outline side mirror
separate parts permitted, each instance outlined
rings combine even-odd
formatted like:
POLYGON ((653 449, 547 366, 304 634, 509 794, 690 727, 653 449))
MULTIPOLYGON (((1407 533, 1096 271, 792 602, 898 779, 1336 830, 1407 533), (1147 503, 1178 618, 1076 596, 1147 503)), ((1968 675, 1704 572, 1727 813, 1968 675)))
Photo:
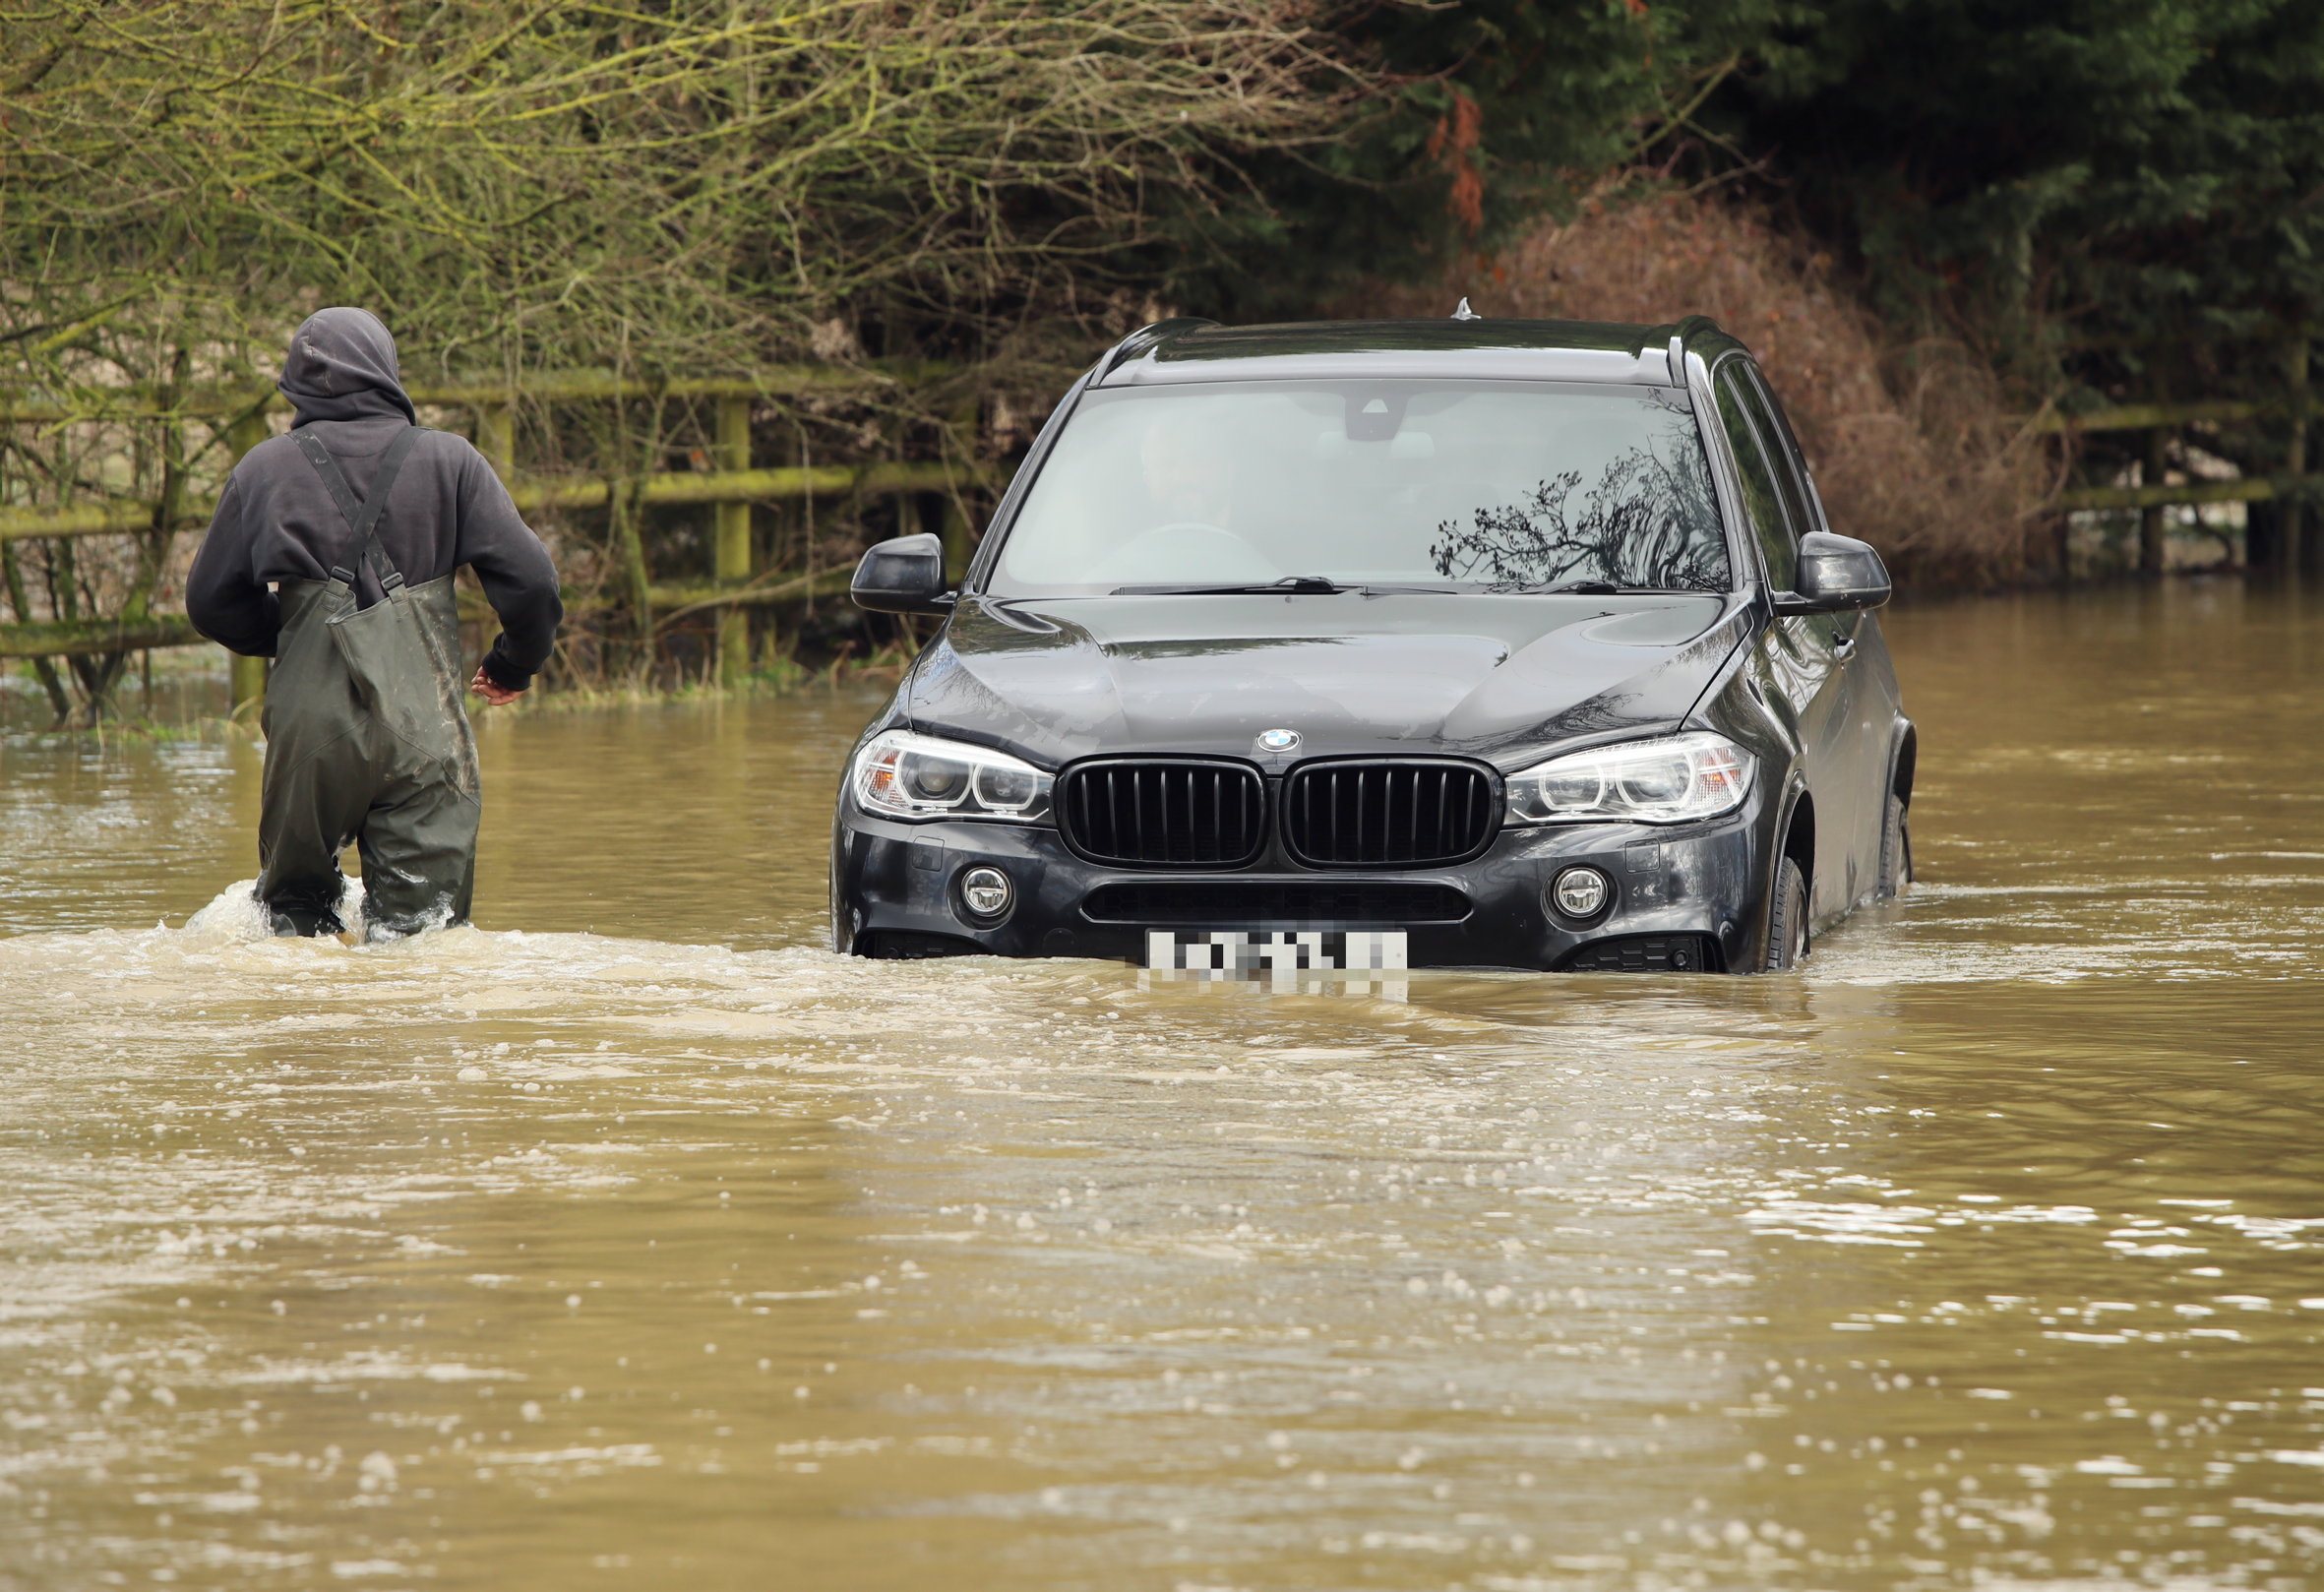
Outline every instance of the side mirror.
POLYGON ((1801 540, 1795 590, 1775 593, 1772 601, 1777 614, 1836 613, 1876 608, 1889 602, 1892 584, 1878 552, 1866 542, 1835 533, 1819 531, 1806 534, 1801 540))
POLYGON ((945 572, 944 549, 939 535, 920 533, 880 541, 865 552, 852 577, 850 594, 857 606, 873 611, 902 613, 940 612, 949 608, 952 601, 945 572))

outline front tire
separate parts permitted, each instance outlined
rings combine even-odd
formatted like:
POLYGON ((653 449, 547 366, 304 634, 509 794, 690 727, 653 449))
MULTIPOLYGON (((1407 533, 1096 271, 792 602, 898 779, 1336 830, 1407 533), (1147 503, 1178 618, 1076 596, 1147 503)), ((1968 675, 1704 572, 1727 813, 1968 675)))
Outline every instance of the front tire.
POLYGON ((1807 898, 1804 877, 1797 860, 1787 856, 1779 863, 1770 905, 1769 928, 1764 971, 1775 972, 1793 969, 1808 954, 1807 898))
POLYGON ((1893 792, 1887 798, 1881 845, 1877 892, 1879 899, 1894 899, 1913 882, 1913 867, 1907 803, 1893 792))

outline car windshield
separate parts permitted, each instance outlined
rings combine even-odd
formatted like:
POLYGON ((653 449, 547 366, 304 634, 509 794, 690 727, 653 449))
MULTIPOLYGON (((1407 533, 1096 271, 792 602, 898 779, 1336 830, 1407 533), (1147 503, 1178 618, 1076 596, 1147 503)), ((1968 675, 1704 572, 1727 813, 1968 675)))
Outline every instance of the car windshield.
POLYGON ((1325 592, 1347 587, 1503 591, 1605 587, 1722 592, 1731 586, 1728 553, 1694 417, 1661 390, 1489 382, 1237 382, 1086 393, 1042 467, 1009 530, 988 589, 1004 597, 1259 587, 1325 592))

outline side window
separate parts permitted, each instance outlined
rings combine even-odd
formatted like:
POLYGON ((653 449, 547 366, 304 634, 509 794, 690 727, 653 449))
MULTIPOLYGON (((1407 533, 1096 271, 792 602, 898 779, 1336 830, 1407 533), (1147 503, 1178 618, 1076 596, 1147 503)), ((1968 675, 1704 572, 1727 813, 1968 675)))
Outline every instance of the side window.
POLYGON ((1771 582, 1779 589, 1792 585, 1797 567, 1796 488, 1787 500, 1788 471, 1778 470, 1762 438, 1771 435, 1764 410, 1740 359, 1731 359, 1720 365, 1714 384, 1721 419, 1739 467, 1745 509, 1771 582))
POLYGON ((1821 503, 1806 464, 1804 452, 1783 408, 1775 397, 1763 371, 1754 366, 1748 366, 1751 385, 1774 428, 1769 434, 1771 452, 1776 455, 1780 482, 1789 480, 1799 512, 1797 522, 1803 532, 1827 528, 1821 503))

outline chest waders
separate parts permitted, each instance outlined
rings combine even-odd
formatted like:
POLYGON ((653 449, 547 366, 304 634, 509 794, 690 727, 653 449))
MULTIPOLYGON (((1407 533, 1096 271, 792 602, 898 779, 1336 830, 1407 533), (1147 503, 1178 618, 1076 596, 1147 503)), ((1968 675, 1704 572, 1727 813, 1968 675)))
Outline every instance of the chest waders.
POLYGON ((368 498, 358 504, 336 460, 312 434, 295 435, 351 527, 347 565, 332 567, 332 580, 280 582, 281 635, 267 694, 258 892, 279 934, 342 933, 340 854, 353 842, 361 859, 366 939, 386 939, 467 920, 481 797, 474 739, 462 703, 461 655, 453 575, 408 587, 378 542, 376 528, 397 475, 421 431, 411 426, 389 447, 368 498), (358 607, 356 574, 370 564, 386 594, 368 607, 358 607))

